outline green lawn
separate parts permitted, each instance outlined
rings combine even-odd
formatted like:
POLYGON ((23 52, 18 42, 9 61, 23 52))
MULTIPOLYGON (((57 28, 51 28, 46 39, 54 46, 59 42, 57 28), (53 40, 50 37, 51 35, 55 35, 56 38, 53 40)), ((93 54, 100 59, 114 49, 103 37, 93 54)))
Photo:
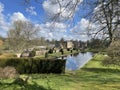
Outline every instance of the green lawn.
POLYGON ((101 65, 101 60, 106 56, 102 55, 98 55, 100 54, 96 55, 95 55, 92 60, 87 63, 82 69, 75 71, 68 71, 64 74, 42 74, 24 75, 19 76, 21 77, 26 76, 30 76, 30 80, 29 78, 28 83, 22 84, 16 83, 18 84, 13 83, 14 80, 12 79, 7 79, 1 80, 0 86, 0 90, 120 90, 120 67, 116 67, 110 66, 112 67, 106 67, 101 65))

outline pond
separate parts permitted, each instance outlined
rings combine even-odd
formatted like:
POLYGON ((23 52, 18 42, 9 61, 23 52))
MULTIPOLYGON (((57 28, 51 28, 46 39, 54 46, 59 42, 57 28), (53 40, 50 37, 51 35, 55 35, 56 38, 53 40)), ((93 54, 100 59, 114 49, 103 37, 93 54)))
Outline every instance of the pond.
POLYGON ((76 70, 81 68, 82 67, 92 58, 93 54, 92 52, 88 52, 84 53, 79 53, 75 55, 68 55, 66 58, 67 62, 66 60, 66 70, 76 70))

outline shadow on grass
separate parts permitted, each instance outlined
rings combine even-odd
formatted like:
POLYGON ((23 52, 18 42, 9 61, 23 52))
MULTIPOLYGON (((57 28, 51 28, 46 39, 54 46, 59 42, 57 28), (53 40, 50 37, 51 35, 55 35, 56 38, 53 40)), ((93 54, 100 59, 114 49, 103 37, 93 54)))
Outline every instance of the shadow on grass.
POLYGON ((104 74, 104 72, 115 73, 120 73, 120 70, 118 69, 105 68, 82 68, 82 70, 92 72, 99 73, 103 72, 104 74))
POLYGON ((10 87, 10 90, 49 90, 45 88, 44 87, 39 85, 35 82, 32 83, 34 84, 22 83, 24 84, 12 83, 14 82, 10 83, 1 83, 0 81, 0 86, 1 84, 0 89, 1 90, 8 90, 10 87))
POLYGON ((35 82, 33 82, 33 85, 27 84, 25 85, 24 90, 49 90, 45 88, 44 87, 39 85, 35 82))
POLYGON ((99 84, 114 83, 119 83, 120 82, 120 78, 119 77, 115 77, 120 74, 120 70, 116 69, 112 69, 108 68, 109 69, 105 68, 107 69, 101 68, 82 68, 80 72, 79 71, 76 75, 72 75, 71 78, 71 82, 73 82, 80 83, 78 82, 85 83, 85 82, 88 83, 86 82, 99 84))

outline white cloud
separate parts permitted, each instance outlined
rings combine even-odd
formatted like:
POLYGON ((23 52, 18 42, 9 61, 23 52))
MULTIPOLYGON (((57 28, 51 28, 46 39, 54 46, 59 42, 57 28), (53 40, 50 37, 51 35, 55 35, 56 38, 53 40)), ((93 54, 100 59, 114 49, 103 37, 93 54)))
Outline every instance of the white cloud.
POLYGON ((26 7, 26 12, 30 13, 31 15, 35 15, 36 17, 37 14, 35 10, 35 7, 31 6, 27 8, 26 7))
POLYGON ((51 18, 55 18, 57 22, 58 21, 62 21, 72 17, 76 11, 77 10, 79 9, 77 8, 78 6, 83 0, 59 0, 59 2, 58 4, 58 0, 47 0, 43 2, 43 7, 44 9, 50 17, 51 18), (77 6, 75 8, 75 6, 77 2, 77 6))
MULTIPOLYGON (((35 29, 37 29, 41 32, 39 32, 39 36, 44 37, 51 40, 53 39, 57 39, 58 40, 62 38, 65 38, 66 40, 75 39, 81 40, 79 39, 85 40, 86 38, 86 36, 82 35, 74 35, 74 33, 68 33, 70 32, 66 29, 68 28, 67 25, 61 22, 47 22, 44 24, 35 24, 35 29)), ((28 19, 20 12, 14 12, 11 16, 9 13, 9 18, 7 19, 11 20, 7 23, 6 19, 3 13, 2 13, 4 10, 4 5, 0 3, 0 30, 1 30, 3 31, 0 31, 0 35, 1 34, 7 33, 4 31, 8 31, 8 30, 14 21, 20 20, 24 21, 28 21, 28 19)), ((89 21, 85 19, 82 19, 75 27, 71 29, 71 31, 75 30, 82 29, 83 32, 86 27, 87 29, 87 25, 89 24, 89 21)), ((63 13, 64 17, 67 15, 66 13, 69 11, 66 11, 63 13), (64 15, 65 13, 66 15, 64 15)), ((56 10, 52 10, 49 12, 51 12, 54 13, 52 12, 56 13, 56 10)), ((54 8, 52 9, 56 9, 55 6, 53 6, 54 8)))
POLYGON ((44 24, 37 24, 36 23, 35 28, 39 30, 39 36, 44 37, 51 40, 52 39, 57 39, 58 40, 62 38, 66 32, 67 28, 67 27, 64 23, 52 22, 47 22, 44 24))
MULTIPOLYGON (((90 22, 87 20, 83 18, 82 20, 81 18, 81 21, 77 23, 77 25, 73 27, 70 31, 68 31, 68 27, 65 23, 59 22, 47 22, 44 24, 35 24, 35 29, 38 29, 40 31, 39 36, 44 37, 51 40, 51 39, 55 39, 60 40, 58 39, 64 38, 68 40, 72 39, 77 40, 75 39, 80 40, 84 40, 88 39, 87 35, 80 35, 79 33, 84 33, 82 32, 86 33, 86 29, 87 29, 90 22), (74 31, 78 33, 76 34, 74 32, 74 31), (68 32, 72 31, 71 32, 71 33, 68 32)), ((14 12, 11 16, 10 14, 8 19, 11 21, 6 21, 5 15, 3 14, 4 8, 4 6, 1 2, 0 4, 0 34, 2 34, 6 32, 4 31, 8 31, 9 28, 12 23, 17 20, 28 21, 28 19, 20 12, 14 12)), ((56 0, 46 0, 46 2, 45 0, 43 4, 45 11, 46 9, 46 12, 52 15, 52 14, 56 14, 56 13, 60 12, 58 5, 58 4, 55 3, 56 0)), ((62 14, 63 17, 60 17, 61 20, 61 18, 63 19, 68 16, 69 12, 70 12, 72 11, 67 11, 67 8, 62 14)), ((63 4, 62 9, 64 9, 65 2, 62 2, 64 1, 68 2, 70 0, 61 0, 61 2, 62 6, 63 4)), ((91 27, 95 27, 95 25, 91 23, 91 27)), ((71 3, 75 3, 76 0, 72 0, 74 1, 71 3)), ((34 8, 33 9, 34 11, 34 8)))
POLYGON ((0 1, 0 13, 4 10, 4 6, 0 1))
POLYGON ((102 25, 98 23, 93 23, 88 20, 84 18, 83 18, 79 21, 81 22, 79 22, 70 30, 74 38, 78 38, 80 40, 84 40, 84 41, 88 40, 93 37, 99 38, 103 38, 107 36, 102 34, 105 33, 105 30, 103 30, 99 32, 100 28, 105 26, 104 25, 103 23, 102 25), (88 37, 88 33, 89 35, 91 37, 88 37), (96 34, 97 33, 99 34, 96 34))
POLYGON ((6 22, 5 17, 3 13, 4 9, 4 3, 3 5, 0 1, 0 28, 1 32, 4 32, 8 30, 9 25, 10 24, 6 22))
POLYGON ((91 31, 95 29, 96 28, 95 24, 94 24, 88 20, 87 20, 84 18, 83 18, 79 21, 81 22, 79 22, 70 30, 71 32, 74 36, 75 37, 81 40, 85 40, 84 41, 89 39, 88 35, 87 34, 90 29, 91 31))
POLYGON ((29 20, 20 12, 14 12, 13 15, 12 14, 10 18, 11 22, 13 22, 19 20, 25 21, 29 20))
POLYGON ((67 27, 64 23, 56 22, 48 22, 45 24, 43 24, 43 27, 52 31, 65 32, 67 27))
POLYGON ((78 24, 74 26, 70 31, 74 33, 75 32, 79 34, 86 34, 88 30, 89 30, 93 29, 91 30, 95 29, 96 25, 95 27, 95 24, 94 24, 88 20, 87 20, 84 18, 83 18, 79 21, 81 22, 76 23, 78 24))
POLYGON ((67 29, 67 25, 63 23, 53 22, 55 23, 51 22, 52 23, 48 22, 44 24, 37 24, 35 25, 36 29, 37 29, 41 32, 39 32, 39 36, 44 37, 47 39, 53 40, 51 39, 61 40, 59 39, 63 38, 67 40, 72 40, 70 39, 77 40, 81 40, 85 41, 89 39, 86 32, 87 32, 86 29, 87 28, 86 24, 89 24, 88 20, 84 19, 82 19, 78 24, 69 31, 67 29), (79 31, 79 33, 78 31, 76 35, 73 30, 78 30, 79 29, 82 29, 82 31, 80 33, 80 30, 79 31), (83 32, 86 34, 83 35, 78 34, 81 33, 82 32, 83 34, 83 32), (70 32, 71 30, 71 34, 70 32))
POLYGON ((3 5, 0 1, 0 35, 5 36, 6 36, 7 32, 10 28, 13 22, 17 20, 21 20, 25 21, 29 19, 26 18, 25 17, 22 13, 18 12, 14 12, 11 16, 9 13, 9 16, 3 14, 4 10, 4 3, 3 5), (10 20, 10 21, 9 22, 9 20, 10 20))
POLYGON ((70 29, 70 32, 67 28, 67 25, 63 23, 53 22, 47 22, 44 24, 37 24, 35 25, 36 29, 39 29, 40 33, 38 34, 42 37, 44 37, 51 40, 54 39, 61 40, 59 39, 63 38, 67 40, 72 40, 70 39, 77 40, 81 40, 85 41, 89 39, 90 39, 87 35, 87 30, 89 25, 91 26, 89 27, 90 29, 95 28, 95 25, 91 23, 90 22, 90 21, 83 18, 82 20, 81 18, 81 21, 77 23, 77 25, 70 29))

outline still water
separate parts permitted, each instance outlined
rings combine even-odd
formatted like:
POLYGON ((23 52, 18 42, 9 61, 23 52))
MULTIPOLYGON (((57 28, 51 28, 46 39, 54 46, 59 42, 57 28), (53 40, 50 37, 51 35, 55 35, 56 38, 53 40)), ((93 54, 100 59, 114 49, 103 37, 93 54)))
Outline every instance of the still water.
POLYGON ((93 54, 92 52, 88 52, 84 53, 80 53, 76 55, 68 55, 66 58, 67 62, 66 60, 66 70, 76 70, 81 68, 82 67, 92 58, 93 54))

